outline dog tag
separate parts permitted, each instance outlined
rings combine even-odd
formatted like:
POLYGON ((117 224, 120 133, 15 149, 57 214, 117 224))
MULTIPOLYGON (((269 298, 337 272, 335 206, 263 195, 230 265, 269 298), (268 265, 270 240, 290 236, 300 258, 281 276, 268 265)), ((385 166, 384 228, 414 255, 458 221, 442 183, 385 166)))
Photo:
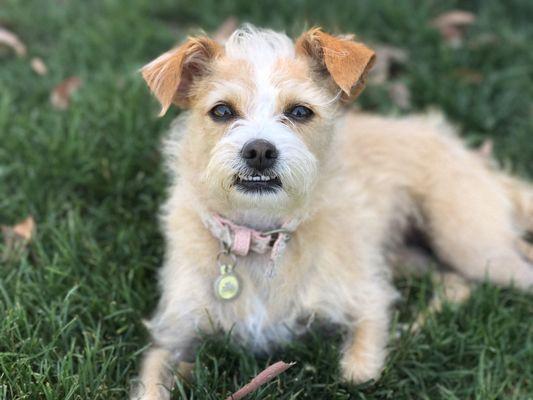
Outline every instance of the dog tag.
POLYGON ((233 299, 237 297, 240 291, 240 282, 238 277, 233 271, 233 265, 228 265, 224 264, 220 266, 220 276, 216 280, 214 285, 215 293, 219 299, 227 301, 233 299))

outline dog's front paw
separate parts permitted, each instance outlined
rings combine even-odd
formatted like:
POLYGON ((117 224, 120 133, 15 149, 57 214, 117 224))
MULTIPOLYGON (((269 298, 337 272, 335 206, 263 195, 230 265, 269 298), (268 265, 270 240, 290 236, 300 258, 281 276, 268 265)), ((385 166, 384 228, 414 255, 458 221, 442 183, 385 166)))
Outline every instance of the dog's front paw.
POLYGON ((355 354, 345 354, 341 360, 340 365, 342 377, 345 381, 354 384, 358 384, 366 382, 370 380, 377 380, 379 377, 383 368, 383 358, 381 357, 371 356, 367 354, 355 354))
POLYGON ((160 385, 156 385, 148 387, 145 387, 140 383, 132 392, 130 395, 130 400, 170 400, 170 393, 168 389, 160 385))

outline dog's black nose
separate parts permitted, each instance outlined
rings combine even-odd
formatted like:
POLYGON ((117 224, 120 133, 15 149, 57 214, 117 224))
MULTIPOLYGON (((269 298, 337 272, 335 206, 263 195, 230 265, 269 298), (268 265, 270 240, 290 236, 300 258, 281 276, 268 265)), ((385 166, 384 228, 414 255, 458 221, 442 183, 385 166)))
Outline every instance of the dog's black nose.
POLYGON ((249 142, 244 145, 242 151, 242 156, 245 160, 248 166, 258 171, 262 171, 272 167, 278 157, 278 152, 275 146, 269 141, 261 139, 257 139, 249 142))

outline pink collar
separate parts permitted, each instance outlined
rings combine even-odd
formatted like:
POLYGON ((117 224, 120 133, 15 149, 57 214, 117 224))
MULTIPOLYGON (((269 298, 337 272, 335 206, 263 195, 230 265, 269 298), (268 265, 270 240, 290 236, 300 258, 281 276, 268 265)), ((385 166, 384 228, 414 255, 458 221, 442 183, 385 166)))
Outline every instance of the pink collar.
POLYGON ((220 241, 223 250, 242 257, 247 256, 251 251, 260 254, 264 254, 270 251, 270 259, 274 266, 276 265, 285 249, 287 243, 299 222, 292 220, 282 225, 281 228, 268 231, 261 231, 233 223, 217 214, 204 216, 203 221, 206 226, 214 237, 220 241))

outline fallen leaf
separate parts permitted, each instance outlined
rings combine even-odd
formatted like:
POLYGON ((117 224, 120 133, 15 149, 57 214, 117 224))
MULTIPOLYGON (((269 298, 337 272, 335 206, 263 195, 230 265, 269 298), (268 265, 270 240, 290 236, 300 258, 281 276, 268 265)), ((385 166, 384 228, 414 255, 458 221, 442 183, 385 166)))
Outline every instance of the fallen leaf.
POLYGON ((230 16, 223 22, 213 34, 213 38, 220 43, 224 43, 238 27, 238 20, 235 16, 230 16))
POLYGON ((451 10, 432 20, 430 24, 432 26, 438 30, 445 41, 453 47, 457 47, 461 45, 467 28, 476 21, 476 15, 468 11, 458 10, 451 10))
POLYGON ((41 76, 43 76, 47 74, 48 73, 48 69, 46 65, 42 59, 38 57, 35 57, 31 59, 30 63, 31 67, 35 73, 41 76))
POLYGON ((53 106, 57 109, 62 110, 66 110, 69 106, 71 97, 73 93, 81 87, 82 83, 81 79, 77 77, 73 76, 74 77, 67 78, 54 88, 50 99, 53 106))
POLYGON ((28 244, 36 233, 36 223, 31 215, 24 220, 13 226, 0 226, 4 242, 4 250, 2 255, 2 259, 5 260, 12 258, 14 254, 18 254, 26 248, 28 244))
POLYGON ((394 82, 389 85, 389 96, 393 103, 403 110, 411 108, 411 95, 408 87, 404 83, 400 82, 394 82))
POLYGON ((26 241, 29 242, 32 238, 35 232, 36 228, 35 222, 32 216, 28 216, 26 219, 12 227, 14 233, 26 241))
POLYGON ((374 45, 373 48, 376 53, 376 60, 374 65, 369 74, 369 83, 382 84, 389 80, 395 73, 399 66, 406 63, 408 58, 407 52, 403 49, 387 45, 374 45))
POLYGON ((13 33, 4 28, 0 27, 0 45, 6 46, 10 48, 19 56, 25 56, 27 52, 26 47, 18 37, 13 33))

